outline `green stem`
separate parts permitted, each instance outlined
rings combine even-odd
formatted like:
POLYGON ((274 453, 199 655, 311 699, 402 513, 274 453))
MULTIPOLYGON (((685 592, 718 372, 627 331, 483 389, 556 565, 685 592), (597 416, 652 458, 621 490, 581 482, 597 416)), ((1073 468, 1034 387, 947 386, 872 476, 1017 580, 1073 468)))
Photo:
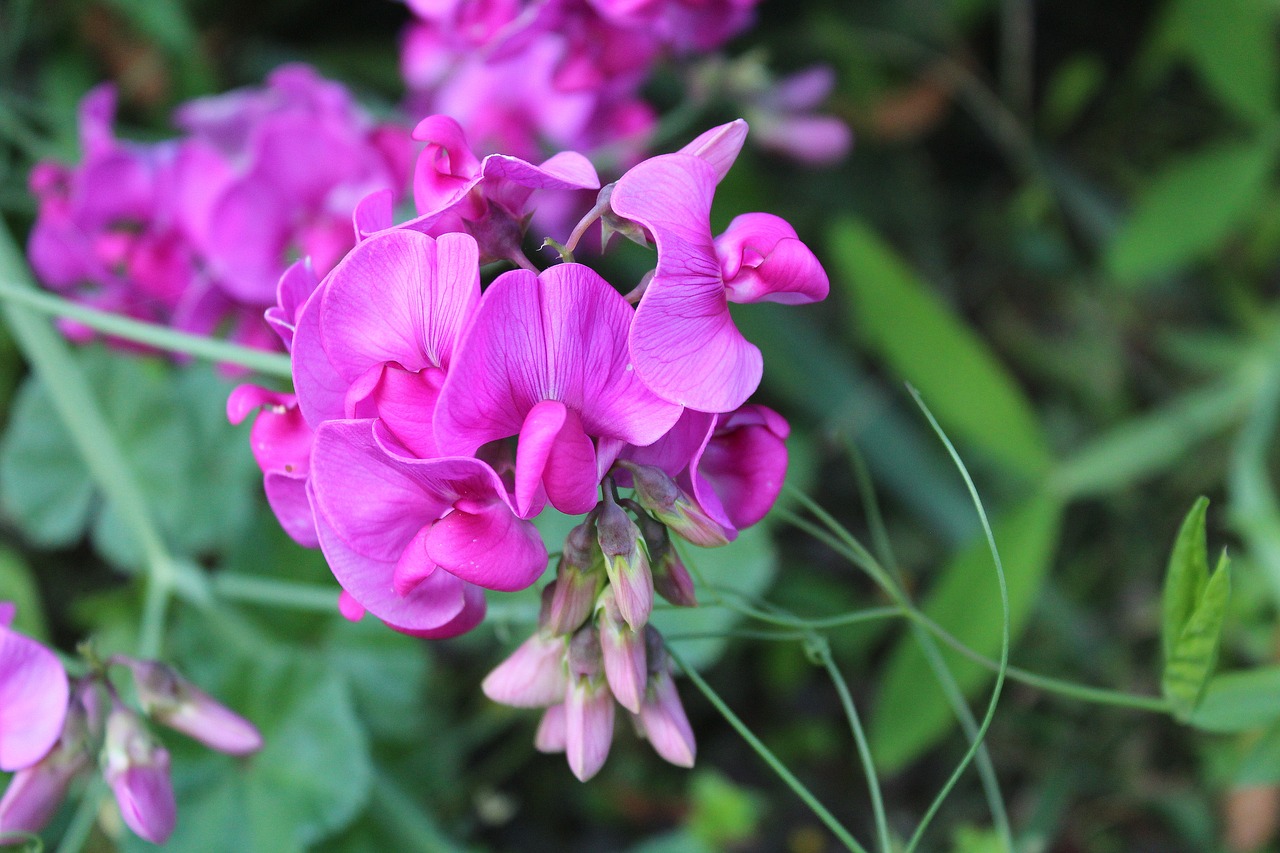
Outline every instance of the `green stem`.
POLYGON ((94 777, 84 790, 77 808, 67 829, 64 833, 55 853, 79 853, 85 846, 96 823, 103 798, 106 793, 106 782, 100 777, 94 777))
POLYGON ((315 584, 301 583, 226 572, 215 574, 211 581, 212 591, 219 597, 246 603, 333 614, 337 612, 338 588, 315 584))
MULTIPOLYGON (((54 406, 72 438, 98 487, 106 495, 134 536, 142 552, 148 577, 148 588, 140 634, 139 654, 143 657, 158 657, 166 605, 175 583, 175 565, 160 534, 154 524, 142 492, 82 371, 61 337, 42 318, 11 300, 1 306, 19 348, 43 383, 54 406)), ((8 230, 0 223, 0 281, 18 281, 24 285, 5 285, 7 290, 18 292, 32 288, 24 261, 8 230)))
POLYGON ((870 746, 847 684, 832 658, 829 646, 823 640, 817 648, 818 655, 836 690, 851 730, 868 785, 880 847, 884 853, 892 853, 893 845, 877 774, 870 746))
POLYGON ((727 705, 714 689, 690 666, 686 663, 675 650, 668 646, 667 652, 688 678, 735 730, 813 812, 847 849, 856 853, 869 853, 810 791, 742 721, 727 705))
POLYGON ((187 333, 156 324, 141 321, 92 308, 6 280, 0 280, 0 298, 46 315, 69 319, 108 335, 169 351, 240 366, 261 374, 291 379, 290 358, 286 355, 234 344, 225 341, 187 333))

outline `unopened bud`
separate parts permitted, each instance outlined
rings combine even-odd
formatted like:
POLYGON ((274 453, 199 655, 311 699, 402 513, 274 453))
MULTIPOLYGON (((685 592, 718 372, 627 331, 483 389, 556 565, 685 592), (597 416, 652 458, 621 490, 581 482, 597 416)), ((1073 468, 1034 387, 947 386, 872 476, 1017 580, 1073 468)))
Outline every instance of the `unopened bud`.
POLYGON ((262 737, 255 726, 201 690, 171 667, 160 662, 120 658, 133 672, 139 701, 145 713, 157 722, 181 732, 216 750, 233 755, 248 755, 262 748, 262 737))
POLYGON ((148 730, 140 716, 121 706, 116 706, 107 719, 103 761, 105 777, 114 794, 124 821, 135 834, 152 843, 163 844, 172 833, 176 823, 176 805, 170 775, 170 757, 167 751, 148 730))
POLYGON ((600 598, 598 625, 604 670, 609 687, 618 703, 633 713, 639 713, 648 677, 646 662, 645 638, 643 628, 638 632, 629 627, 621 617, 613 587, 607 587, 600 598))
POLYGON ((647 552, 639 529, 623 509, 611 501, 606 501, 600 508, 597 525, 599 543, 604 556, 606 572, 616 595, 618 607, 626 623, 634 630, 639 630, 647 623, 652 607, 654 590, 647 552))
POLYGON ((589 618, 604 581, 604 558, 597 540, 594 519, 590 518, 585 522, 576 526, 566 538, 561 558, 558 564, 553 596, 546 626, 553 635, 565 635, 575 631, 589 618))
POLYGON ((554 705, 563 701, 568 684, 566 665, 566 641, 562 638, 548 638, 539 631, 528 639, 482 681, 482 690, 492 701, 516 707, 542 707, 554 705))
POLYGON ((637 719, 641 729, 659 755, 670 763, 685 767, 693 767, 696 755, 696 744, 692 730, 672 678, 670 663, 661 634, 652 626, 647 626, 645 638, 647 648, 649 677, 644 699, 637 719))
POLYGON ((640 526, 647 546, 655 591, 672 604, 685 607, 697 606, 693 580, 676 549, 671 542, 667 526, 646 514, 640 516, 640 526))
POLYGON ((723 527, 713 519, 669 476, 659 468, 625 461, 617 463, 631 473, 636 496, 642 506, 673 531, 690 542, 701 547, 716 547, 728 544, 729 540, 723 527))

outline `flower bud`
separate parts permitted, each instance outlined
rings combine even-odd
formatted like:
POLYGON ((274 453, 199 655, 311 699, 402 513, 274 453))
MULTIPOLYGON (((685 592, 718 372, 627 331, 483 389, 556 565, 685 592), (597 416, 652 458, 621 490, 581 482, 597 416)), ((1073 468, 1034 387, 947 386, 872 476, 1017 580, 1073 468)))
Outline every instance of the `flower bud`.
POLYGON ((528 639, 482 681, 482 690, 492 701, 516 707, 541 707, 554 705, 563 701, 568 684, 566 665, 567 643, 563 637, 547 637, 540 631, 528 639))
POLYGON ((629 627, 622 618, 612 586, 606 588, 600 599, 598 610, 598 626, 603 663, 607 682, 614 697, 622 706, 633 713, 639 713, 647 679, 645 640, 643 630, 638 632, 629 627))
POLYGON ((716 547, 728 544, 729 540, 723 527, 713 519, 669 476, 659 468, 624 461, 618 463, 631 473, 637 498, 641 505, 672 530, 690 542, 701 547, 716 547))
POLYGON ((163 844, 172 833, 176 823, 176 805, 170 775, 170 755, 147 729, 140 716, 121 706, 116 706, 107 719, 103 760, 104 775, 115 796, 125 823, 140 837, 155 844, 163 844))
POLYGON ((583 624, 591 613, 604 581, 603 564, 604 560, 596 535, 594 519, 590 518, 585 522, 574 527, 566 537, 554 584, 554 593, 546 626, 551 633, 557 635, 571 634, 583 624))
POLYGON ((205 693, 171 667, 160 662, 118 658, 132 670, 139 701, 145 713, 158 722, 183 733, 218 751, 233 755, 248 755, 262 748, 262 738, 255 726, 205 693))
POLYGON ((692 730, 676 689, 661 637, 650 625, 646 634, 649 653, 649 676, 647 688, 638 718, 640 727, 657 753, 671 764, 692 768, 696 755, 696 744, 692 730))
POLYGON ((582 781, 586 781, 597 773, 607 758, 611 745, 614 721, 614 699, 602 674, 602 665, 599 632, 591 625, 576 633, 570 642, 569 657, 570 681, 564 704, 564 742, 567 760, 573 773, 582 781))
POLYGON ((671 542, 667 527, 646 513, 639 517, 640 526, 650 557, 650 565, 655 591, 672 604, 685 607, 697 606, 693 580, 678 553, 671 542))
POLYGON ((647 554, 639 529, 623 509, 610 500, 600 506, 597 522, 598 540, 604 556, 606 572, 616 595, 618 607, 625 622, 635 630, 641 629, 647 621, 652 608, 654 588, 647 554))
POLYGON ((54 815, 74 777, 91 765, 90 745, 93 738, 93 730, 101 725, 101 718, 96 712, 96 693, 93 685, 88 683, 71 695, 61 735, 52 750, 35 764, 18 770, 13 776, 0 802, 0 833, 39 832, 54 815))

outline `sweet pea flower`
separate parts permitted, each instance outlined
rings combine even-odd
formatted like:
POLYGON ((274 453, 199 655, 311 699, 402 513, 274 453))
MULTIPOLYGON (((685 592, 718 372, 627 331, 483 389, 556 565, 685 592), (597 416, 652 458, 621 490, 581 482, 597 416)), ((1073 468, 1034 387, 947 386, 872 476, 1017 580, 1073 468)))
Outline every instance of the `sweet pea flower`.
POLYGON ((140 837, 155 844, 164 844, 176 826, 176 804, 170 774, 170 757, 168 751, 154 738, 138 715, 118 704, 108 716, 103 754, 103 770, 105 778, 112 790, 124 821, 129 828, 140 837))
POLYGON ((657 397, 632 370, 625 339, 633 313, 622 297, 591 269, 578 264, 560 264, 537 275, 522 269, 504 273, 486 289, 441 390, 435 421, 436 439, 442 453, 470 456, 486 444, 518 435, 514 483, 515 505, 523 518, 537 513, 545 499, 568 515, 587 512, 597 504, 597 489, 611 458, 600 464, 592 437, 643 445, 660 438, 679 418, 680 407, 657 397))
POLYGON ((516 513, 502 480, 484 461, 469 457, 413 459, 388 450, 387 437, 378 437, 375 420, 330 420, 319 427, 312 453, 309 486, 316 516, 320 544, 334 576, 356 602, 393 627, 422 636, 451 636, 474 627, 484 615, 482 588, 513 591, 530 585, 546 567, 547 552, 535 527, 516 513))
POLYGON ((264 490, 269 504, 286 533, 304 547, 314 548, 319 546, 313 516, 306 490, 310 456, 314 435, 298 407, 296 396, 248 384, 239 386, 228 396, 227 417, 232 424, 239 424, 252 412, 257 411, 250 435, 251 450, 264 476, 264 490))
POLYGON ((39 832, 55 814, 74 778, 92 765, 93 745, 102 724, 95 686, 88 682, 81 682, 72 693, 57 742, 40 760, 15 772, 0 801, 0 833, 15 832, 39 832))
POLYGON ((609 200, 614 214, 644 226, 658 247, 657 267, 642 296, 628 339, 637 374, 661 397, 703 412, 729 412, 741 405, 759 385, 763 367, 760 351, 740 334, 727 307, 729 301, 775 299, 791 302, 811 301, 826 295, 826 276, 806 248, 771 220, 746 220, 724 237, 726 260, 719 256, 710 231, 710 208, 720 169, 702 157, 683 152, 652 158, 633 168, 618 181, 609 200), (721 268, 730 267, 743 281, 730 288, 721 268))
POLYGON ((54 653, 39 643, 10 629, 15 610, 13 603, 0 603, 0 770, 13 771, 33 765, 45 756, 57 741, 63 729, 69 695, 69 683, 63 666, 54 653))

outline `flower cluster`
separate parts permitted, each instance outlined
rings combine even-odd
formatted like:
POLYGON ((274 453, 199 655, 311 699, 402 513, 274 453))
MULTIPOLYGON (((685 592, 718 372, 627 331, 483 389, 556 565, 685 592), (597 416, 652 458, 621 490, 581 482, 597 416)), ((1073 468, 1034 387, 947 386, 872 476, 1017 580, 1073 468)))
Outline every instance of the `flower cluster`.
MULTIPOLYGON (((610 160, 629 165, 639 158, 658 118, 640 92, 660 59, 710 54, 749 26, 758 0, 447 0, 405 0, 417 19, 404 34, 401 59, 402 73, 411 92, 410 110, 419 115, 434 111, 455 117, 483 151, 503 151, 531 159, 544 150, 573 149, 607 155, 610 160)), ((815 69, 775 86, 754 58, 739 67, 753 71, 723 78, 714 59, 707 70, 726 84, 719 88, 752 104, 752 113, 767 130, 766 141, 781 141, 783 127, 803 123, 805 133, 818 136, 813 145, 775 146, 809 162, 829 162, 842 156, 851 142, 848 128, 837 119, 809 114, 828 93, 818 80, 830 71, 815 69)), ((705 84, 709 74, 694 75, 705 84)))
POLYGON ((533 585, 547 567, 548 553, 532 520, 547 507, 584 519, 567 539, 537 633, 487 679, 485 692, 508 705, 549 707, 537 739, 541 749, 565 749, 574 772, 584 780, 601 767, 610 744, 615 701, 632 714, 661 755, 679 764, 693 762, 693 739, 674 689, 661 639, 648 623, 656 592, 677 606, 695 604, 693 585, 671 536, 705 547, 724 544, 765 515, 779 493, 786 468, 786 420, 765 406, 746 402, 761 381, 762 355, 734 325, 728 302, 809 302, 825 298, 829 284, 820 264, 787 223, 767 213, 744 214, 715 236, 709 221, 713 194, 742 147, 748 129, 741 120, 705 132, 679 152, 647 159, 599 192, 598 203, 561 247, 562 261, 540 270, 518 250, 533 195, 595 186, 595 174, 581 155, 563 153, 538 166, 509 155, 475 156, 455 122, 439 116, 423 121, 433 135, 418 163, 414 184, 420 215, 396 227, 376 196, 361 206, 364 239, 323 278, 301 261, 283 277, 272 321, 292 355, 295 395, 241 385, 227 403, 236 422, 258 409, 251 438, 272 507, 294 539, 322 549, 343 592, 342 612, 355 618, 367 611, 398 630, 423 637, 449 637, 473 628, 484 617, 484 590, 513 591, 533 585), (572 261, 573 245, 595 222, 656 248, 656 267, 624 295, 591 267, 572 261), (517 265, 482 287, 481 263, 500 258, 517 265))
MULTIPOLYGON (((127 142, 114 136, 115 90, 101 85, 85 97, 79 110, 83 161, 75 168, 44 161, 33 170, 29 184, 40 206, 27 251, 34 271, 46 286, 101 309, 202 334, 226 329, 232 339, 255 346, 274 346, 276 340, 262 320, 262 311, 275 302, 277 281, 291 259, 304 254, 324 273, 354 245, 349 221, 357 200, 379 189, 399 195, 407 185, 413 150, 405 128, 373 124, 340 84, 324 80, 308 67, 296 65, 278 68, 263 87, 187 102, 174 115, 185 136, 154 143, 127 142)), ((72 336, 87 337, 87 329, 66 325, 72 336)))
POLYGON ((74 779, 98 764, 114 795, 125 824, 139 836, 154 843, 163 843, 175 829, 176 813, 169 754, 147 727, 144 716, 230 755, 248 755, 262 748, 261 736, 252 724, 225 708, 171 668, 159 662, 114 656, 104 664, 94 662, 88 675, 70 680, 54 652, 9 628, 15 607, 5 602, 0 605, 0 768, 14 774, 0 801, 0 834, 40 831, 52 817, 74 779), (116 665, 129 669, 141 714, 123 701, 107 672, 116 665))

